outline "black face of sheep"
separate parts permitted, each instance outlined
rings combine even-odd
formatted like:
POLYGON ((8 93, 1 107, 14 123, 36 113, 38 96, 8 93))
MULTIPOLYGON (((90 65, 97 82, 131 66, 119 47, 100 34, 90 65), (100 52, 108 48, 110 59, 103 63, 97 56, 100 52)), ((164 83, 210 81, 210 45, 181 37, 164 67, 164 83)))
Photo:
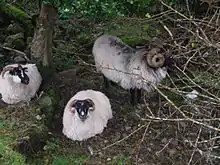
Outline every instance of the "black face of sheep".
POLYGON ((14 68, 14 69, 9 71, 10 74, 19 78, 19 81, 24 84, 27 85, 29 84, 29 80, 30 82, 28 75, 24 72, 27 72, 27 68, 26 67, 24 68, 23 69, 21 65, 19 65, 19 66, 14 68))
POLYGON ((175 69, 176 61, 171 57, 167 56, 166 55, 165 60, 163 67, 166 67, 168 72, 173 71, 175 69))
POLYGON ((73 113, 74 112, 77 111, 78 115, 81 120, 82 121, 84 122, 89 116, 89 112, 92 111, 94 111, 94 104, 92 100, 90 99, 87 99, 83 100, 74 100, 72 107, 74 108, 71 109, 73 113))

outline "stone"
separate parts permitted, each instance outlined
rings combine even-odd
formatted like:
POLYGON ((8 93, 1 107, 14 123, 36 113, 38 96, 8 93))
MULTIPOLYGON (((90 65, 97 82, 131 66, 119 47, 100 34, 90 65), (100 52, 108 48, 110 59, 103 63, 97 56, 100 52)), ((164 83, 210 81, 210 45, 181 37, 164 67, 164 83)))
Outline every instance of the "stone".
POLYGON ((49 96, 45 96, 43 97, 39 100, 39 103, 42 108, 43 107, 48 107, 52 106, 52 100, 49 96))
POLYGON ((26 62, 26 59, 25 58, 20 56, 16 56, 14 59, 14 62, 17 63, 21 63, 26 62))
POLYGON ((16 23, 13 23, 11 24, 7 27, 6 32, 10 34, 14 34, 22 32, 23 34, 24 30, 20 25, 16 23))

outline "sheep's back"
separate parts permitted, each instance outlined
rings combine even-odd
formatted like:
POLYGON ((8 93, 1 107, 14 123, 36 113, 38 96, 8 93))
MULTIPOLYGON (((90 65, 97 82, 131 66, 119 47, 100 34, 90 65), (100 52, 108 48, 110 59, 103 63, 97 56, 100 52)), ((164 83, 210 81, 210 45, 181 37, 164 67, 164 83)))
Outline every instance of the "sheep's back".
MULTIPOLYGON (((107 78, 117 83, 120 83, 123 79, 126 83, 127 82, 129 81, 126 68, 131 58, 134 54, 134 49, 122 42, 118 37, 107 35, 103 35, 96 40, 93 47, 93 53, 97 70, 101 71, 107 78)), ((126 84, 124 87, 122 82, 122 87, 126 88, 126 84)))
POLYGON ((167 69, 165 67, 161 68, 152 68, 148 66, 145 60, 142 60, 141 56, 138 57, 138 54, 135 59, 134 57, 129 64, 128 67, 128 69, 131 74, 131 86, 137 88, 142 89, 140 88, 144 89, 149 92, 153 89, 153 86, 146 82, 150 82, 156 85, 156 84, 160 82, 165 78, 167 73, 167 69))

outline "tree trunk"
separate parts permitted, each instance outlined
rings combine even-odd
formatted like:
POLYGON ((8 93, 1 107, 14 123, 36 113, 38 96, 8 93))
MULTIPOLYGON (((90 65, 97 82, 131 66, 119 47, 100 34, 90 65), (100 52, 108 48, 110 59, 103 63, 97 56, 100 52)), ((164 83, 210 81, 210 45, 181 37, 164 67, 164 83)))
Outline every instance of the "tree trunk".
POLYGON ((41 5, 41 9, 39 19, 37 25, 37 29, 36 29, 32 43, 31 50, 31 55, 32 59, 36 59, 41 65, 45 67, 49 67, 52 66, 52 44, 53 32, 53 28, 57 18, 58 13, 57 9, 53 6, 49 4, 46 4, 42 3, 41 5))

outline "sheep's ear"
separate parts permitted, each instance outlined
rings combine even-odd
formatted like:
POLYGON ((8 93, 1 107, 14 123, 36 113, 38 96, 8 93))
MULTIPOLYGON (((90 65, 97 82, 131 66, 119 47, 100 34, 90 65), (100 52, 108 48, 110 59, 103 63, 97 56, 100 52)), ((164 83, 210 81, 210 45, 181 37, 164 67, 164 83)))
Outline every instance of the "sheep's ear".
POLYGON ((72 104, 71 102, 70 111, 73 113, 75 113, 75 105, 78 100, 73 100, 72 104))
POLYGON ((94 102, 90 99, 86 99, 86 100, 89 104, 89 109, 90 111, 94 111, 95 110, 95 106, 94 102))

